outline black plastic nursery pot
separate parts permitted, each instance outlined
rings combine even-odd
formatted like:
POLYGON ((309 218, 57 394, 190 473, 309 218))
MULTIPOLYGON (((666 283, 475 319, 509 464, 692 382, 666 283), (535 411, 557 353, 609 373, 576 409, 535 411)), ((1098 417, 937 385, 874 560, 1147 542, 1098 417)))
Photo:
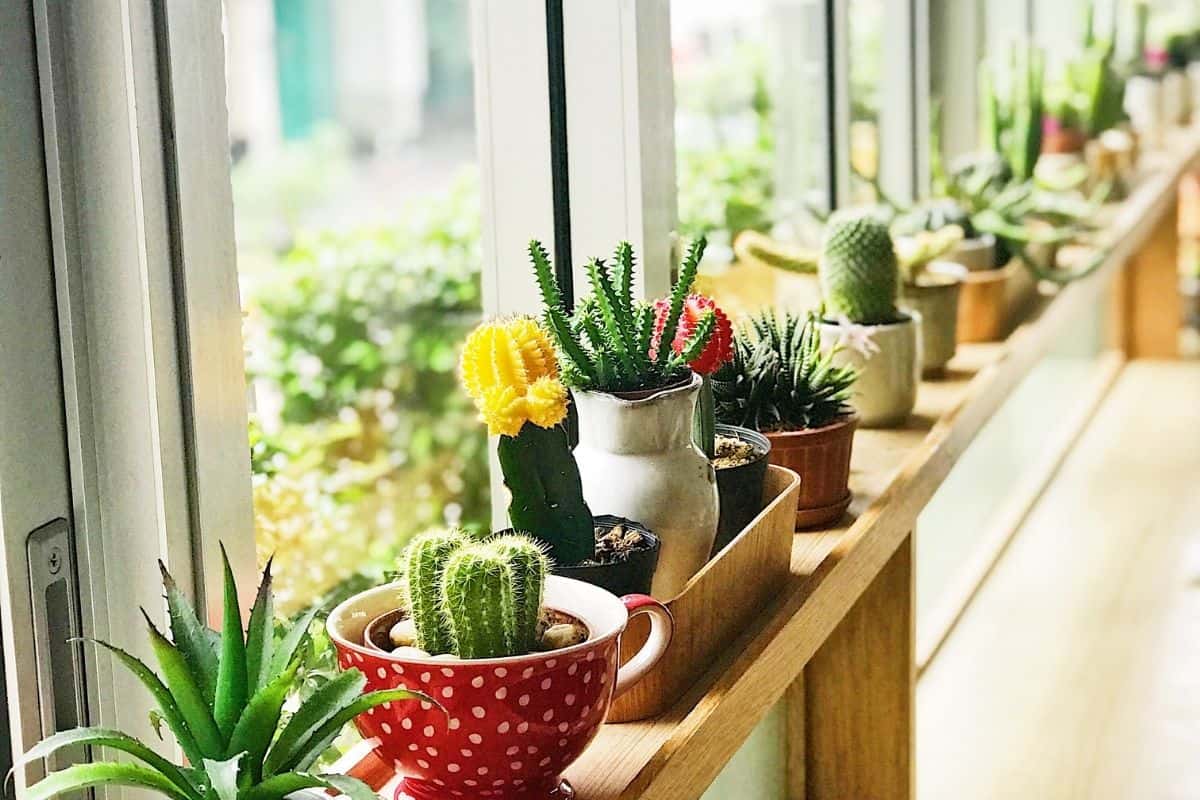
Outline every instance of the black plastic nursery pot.
POLYGON ((604 589, 619 597, 629 594, 649 594, 653 577, 657 566, 662 543, 657 535, 638 523, 610 515, 598 515, 593 518, 595 526, 606 531, 621 526, 641 533, 642 545, 627 552, 623 560, 606 563, 589 563, 566 566, 555 566, 553 573, 565 577, 583 581, 604 589))
POLYGON ((717 436, 740 439, 753 447, 755 457, 752 461, 736 466, 716 469, 716 475, 719 499, 719 515, 717 533, 712 552, 712 558, 728 545, 755 517, 763 509, 763 489, 771 443, 766 437, 754 430, 732 425, 717 424, 715 428, 717 436))

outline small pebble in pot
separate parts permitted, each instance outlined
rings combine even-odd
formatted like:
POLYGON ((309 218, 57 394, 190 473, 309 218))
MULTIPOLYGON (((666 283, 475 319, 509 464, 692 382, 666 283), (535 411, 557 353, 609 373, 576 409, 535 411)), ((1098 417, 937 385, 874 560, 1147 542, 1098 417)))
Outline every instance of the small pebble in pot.
POLYGON ((581 626, 568 623, 562 623, 549 626, 540 636, 539 647, 543 651, 555 650, 582 643, 586 640, 587 630, 581 626))
POLYGON ((392 626, 389 633, 389 637, 394 647, 400 647, 411 646, 416 642, 417 638, 416 626, 412 619, 403 619, 392 626))
POLYGON ((432 657, 433 660, 454 661, 458 660, 458 656, 452 653, 444 653, 432 657))
POLYGON ((391 652, 392 655, 402 658, 410 659, 414 658, 421 659, 425 659, 430 658, 430 654, 419 648, 411 646, 403 646, 395 648, 391 652))

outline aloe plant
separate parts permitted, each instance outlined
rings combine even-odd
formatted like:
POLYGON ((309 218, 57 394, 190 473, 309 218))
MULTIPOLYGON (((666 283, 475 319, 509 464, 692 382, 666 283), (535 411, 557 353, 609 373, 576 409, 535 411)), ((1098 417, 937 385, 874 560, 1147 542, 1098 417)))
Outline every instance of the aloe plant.
POLYGON ((356 800, 378 800, 377 795, 361 782, 347 776, 309 772, 314 763, 351 719, 382 703, 410 700, 434 702, 420 693, 399 689, 362 693, 367 680, 358 669, 348 669, 321 687, 287 716, 283 708, 297 684, 315 608, 279 632, 275 624, 269 562, 265 569, 244 634, 237 590, 224 549, 224 605, 223 630, 219 634, 205 626, 166 569, 160 564, 169 612, 169 640, 144 611, 148 635, 161 675, 124 649, 96 641, 137 677, 155 699, 162 720, 173 733, 188 763, 184 766, 174 764, 137 739, 123 732, 99 727, 78 728, 52 735, 28 751, 14 767, 19 768, 68 747, 102 747, 131 756, 133 761, 82 763, 51 773, 24 793, 25 800, 42 800, 94 786, 142 787, 174 800, 278 800, 305 788, 331 789, 356 800))

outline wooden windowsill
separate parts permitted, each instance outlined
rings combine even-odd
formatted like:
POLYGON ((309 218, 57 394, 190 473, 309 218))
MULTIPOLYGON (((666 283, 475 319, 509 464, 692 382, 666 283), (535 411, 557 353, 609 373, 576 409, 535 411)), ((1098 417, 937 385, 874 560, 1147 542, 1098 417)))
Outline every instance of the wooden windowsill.
POLYGON ((875 579, 913 529, 917 517, 969 445, 1015 387, 1043 357, 1062 329, 1080 310, 1099 302, 1105 289, 1172 207, 1178 178, 1200 158, 1200 131, 1180 130, 1171 137, 1167 150, 1144 155, 1141 179, 1129 199, 1104 211, 1104 224, 1116 246, 1099 272, 1050 296, 1038 297, 1027 319, 1004 342, 961 346, 945 379, 922 384, 916 411, 905 429, 859 431, 856 436, 851 483, 856 499, 840 528, 796 534, 792 554, 793 580, 771 608, 764 609, 760 625, 734 642, 689 693, 660 718, 606 727, 568 775, 581 800, 682 800, 699 797, 875 579))

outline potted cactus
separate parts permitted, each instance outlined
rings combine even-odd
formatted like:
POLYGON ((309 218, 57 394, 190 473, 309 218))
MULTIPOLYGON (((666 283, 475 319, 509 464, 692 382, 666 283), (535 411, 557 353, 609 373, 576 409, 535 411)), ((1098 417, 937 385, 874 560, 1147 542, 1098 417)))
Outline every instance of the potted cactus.
POLYGON ((530 254, 543 302, 544 323, 555 341, 563 364, 563 381, 572 389, 579 416, 579 443, 575 450, 585 498, 590 506, 640 522, 657 533, 663 544, 651 592, 659 598, 673 598, 707 561, 715 536, 719 510, 715 472, 708 458, 693 442, 692 426, 702 379, 687 366, 706 350, 719 322, 714 311, 702 310, 683 343, 676 339, 704 248, 703 238, 690 246, 661 322, 656 319, 654 305, 633 299, 634 252, 627 242, 619 245, 610 265, 597 258, 586 264, 591 291, 571 313, 566 307, 545 249, 537 241, 530 244, 530 254), (654 340, 672 342, 672 347, 653 347, 654 340))
POLYGON ((919 316, 900 311, 896 305, 900 285, 899 264, 887 225, 870 211, 852 210, 836 212, 828 219, 821 255, 758 238, 743 241, 741 252, 777 268, 800 273, 818 273, 825 313, 821 337, 825 347, 835 349, 834 360, 840 365, 850 364, 859 372, 854 403, 863 427, 890 427, 903 424, 914 407, 920 373, 919 316))
POLYGON ((801 474, 797 527, 812 527, 833 522, 844 513, 851 499, 848 483, 853 434, 858 421, 849 403, 856 372, 852 367, 835 365, 833 352, 822 348, 819 321, 814 313, 802 318, 788 312, 781 318, 769 310, 752 317, 735 335, 734 358, 712 377, 718 419, 731 424, 751 426, 771 441, 770 462, 801 474))
POLYGON ((956 200, 947 196, 924 201, 897 215, 889 227, 893 237, 916 236, 924 232, 937 232, 949 226, 956 226, 962 230, 962 237, 953 250, 943 255, 942 259, 959 264, 971 271, 987 271, 995 268, 996 240, 993 235, 976 230, 972 223, 969 210, 956 200))
POLYGON ((960 288, 968 273, 962 265, 942 259, 952 252, 962 238, 962 230, 953 224, 935 232, 921 232, 911 237, 895 237, 894 241, 902 278, 899 303, 902 308, 918 313, 921 320, 921 342, 923 374, 930 377, 941 375, 956 351, 960 288))
MULTIPOLYGON (((727 316, 711 299, 699 294, 690 294, 686 299, 672 347, 678 354, 683 351, 701 319, 709 312, 715 316, 716 324, 708 346, 687 365, 701 377, 702 381, 694 422, 694 441, 710 460, 716 472, 719 506, 717 533, 712 552, 713 557, 744 529, 762 509, 762 499, 770 442, 757 431, 734 425, 716 423, 711 375, 733 357, 733 328, 727 316)), ((656 328, 651 347, 651 356, 657 356, 662 331, 670 311, 670 303, 664 299, 655 303, 656 328)))
POLYGON ((519 316, 481 324, 467 339, 461 359, 462 381, 492 435, 497 436, 498 460, 510 495, 509 518, 514 530, 531 535, 544 544, 557 573, 599 585, 618 595, 649 591, 661 548, 658 537, 636 522, 615 517, 594 518, 584 498, 580 473, 563 424, 567 416, 568 393, 561 379, 557 354, 545 330, 532 318, 519 316))
POLYGON ((434 531, 415 538, 403 557, 403 580, 355 595, 332 611, 326 624, 343 670, 363 669, 370 688, 383 691, 418 687, 441 704, 387 705, 356 720, 362 735, 378 739, 377 753, 405 776, 402 789, 410 797, 429 798, 445 796, 515 798, 572 796, 560 774, 580 755, 598 731, 614 698, 631 686, 652 667, 669 643, 673 623, 664 606, 642 594, 619 599, 594 585, 547 574, 548 563, 537 542, 518 535, 498 535, 481 541, 453 531, 434 531), (619 639, 631 614, 650 614, 652 634, 641 652, 618 670, 619 639))
POLYGON ((162 569, 169 614, 171 639, 164 635, 146 613, 147 631, 161 674, 124 650, 98 641, 156 697, 160 718, 173 734, 188 764, 175 764, 135 738, 115 730, 96 727, 79 728, 55 734, 31 749, 16 765, 17 769, 67 748, 101 747, 130 756, 127 761, 80 763, 51 773, 21 795, 29 800, 40 800, 97 786, 120 786, 146 789, 175 800, 283 800, 311 787, 338 792, 356 800, 378 800, 369 787, 351 776, 315 773, 311 768, 349 721, 360 715, 371 715, 378 707, 437 709, 434 699, 418 691, 394 686, 363 694, 367 679, 361 671, 351 667, 300 702, 296 695, 315 608, 278 633, 274 617, 269 563, 264 573, 244 634, 242 629, 241 606, 227 559, 224 570, 224 628, 220 634, 205 627, 167 571, 162 569), (287 703, 298 703, 287 713, 284 709, 287 703))

